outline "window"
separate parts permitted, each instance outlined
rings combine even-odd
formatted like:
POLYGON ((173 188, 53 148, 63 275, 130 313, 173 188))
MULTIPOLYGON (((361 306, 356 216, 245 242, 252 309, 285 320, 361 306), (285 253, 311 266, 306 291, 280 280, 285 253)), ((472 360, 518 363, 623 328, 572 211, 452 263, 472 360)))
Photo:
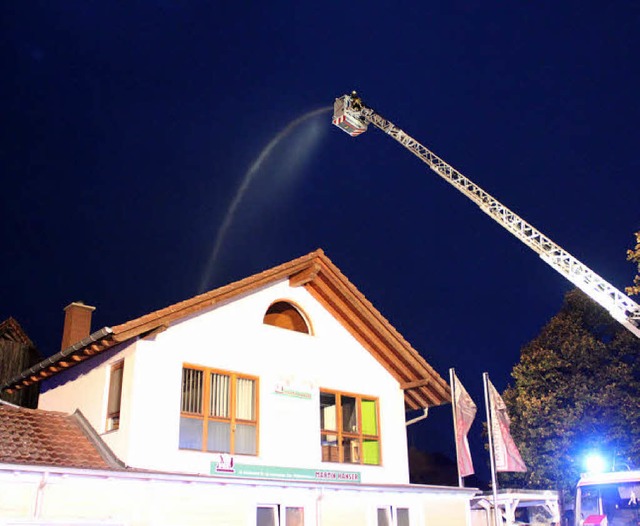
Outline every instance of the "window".
POLYGON ((257 379, 235 373, 219 371, 203 368, 184 367, 182 373, 182 385, 179 448, 234 454, 257 455, 257 379))
POLYGON ((112 366, 110 372, 108 399, 107 408, 106 431, 113 431, 119 429, 122 390, 123 370, 124 361, 122 360, 112 366))
POLYGON ((279 521, 278 516, 278 511, 276 506, 258 506, 256 514, 256 526, 276 526, 279 521))
POLYGON ((295 507, 275 505, 262 505, 257 507, 256 518, 256 526, 304 526, 304 508, 300 507, 295 507), (284 508, 284 515, 281 513, 284 508))
POLYGON ((386 506, 377 508, 377 526, 410 526, 409 513, 409 509, 391 506, 386 506))
POLYGON ((409 513, 409 509, 407 508, 397 508, 396 511, 397 526, 410 526, 409 513))
POLYGON ((320 416, 322 461, 376 465, 380 465, 380 442, 378 426, 378 420, 377 399, 356 395, 325 391, 320 391, 320 416))
POLYGON ((388 506, 384 508, 377 508, 377 526, 392 526, 391 519, 391 510, 388 506))
POLYGON ((283 301, 275 301, 267 310, 263 319, 263 323, 274 326, 307 334, 310 334, 310 328, 305 318, 297 308, 289 302, 283 301))

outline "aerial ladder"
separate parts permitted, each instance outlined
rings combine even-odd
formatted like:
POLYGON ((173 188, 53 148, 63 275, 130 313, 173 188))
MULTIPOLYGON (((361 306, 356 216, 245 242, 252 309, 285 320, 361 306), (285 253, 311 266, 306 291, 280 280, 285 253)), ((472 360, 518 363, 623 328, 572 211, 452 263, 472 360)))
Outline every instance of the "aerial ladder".
POLYGON ((608 311, 612 317, 634 334, 640 338, 640 306, 528 223, 423 145, 369 107, 364 104, 356 92, 336 98, 334 105, 333 123, 351 136, 358 136, 367 130, 370 123, 389 135, 425 163, 437 174, 479 206, 481 210, 522 242, 533 250, 547 263, 608 311))

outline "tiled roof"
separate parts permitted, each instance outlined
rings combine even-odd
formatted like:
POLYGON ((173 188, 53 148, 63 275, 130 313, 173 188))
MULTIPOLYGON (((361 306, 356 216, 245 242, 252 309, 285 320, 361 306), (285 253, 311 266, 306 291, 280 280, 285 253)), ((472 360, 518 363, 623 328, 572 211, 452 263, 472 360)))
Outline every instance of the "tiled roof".
POLYGON ((339 322, 398 380, 405 390, 405 401, 408 408, 417 409, 450 402, 450 391, 446 382, 402 336, 392 325, 366 298, 325 254, 321 248, 306 255, 235 282, 151 313, 112 328, 115 341, 124 341, 136 335, 165 328, 172 322, 207 308, 224 303, 281 279, 289 279, 291 286, 303 286, 330 311, 339 322))
POLYGON ((4 339, 21 343, 30 347, 34 347, 33 343, 17 321, 14 318, 10 317, 0 323, 0 339, 4 339))
POLYGON ((108 327, 50 358, 2 386, 10 392, 41 380, 131 338, 148 336, 164 330, 172 324, 186 317, 236 299, 280 280, 288 279, 291 286, 304 286, 398 381, 405 392, 406 406, 411 409, 418 409, 450 402, 450 389, 446 382, 347 278, 320 249, 306 255, 232 283, 113 327, 108 327))
POLYGON ((59 467, 93 469, 121 469, 122 465, 113 455, 97 436, 91 436, 92 431, 80 413, 69 414, 24 408, 0 402, 0 463, 50 466, 59 467))

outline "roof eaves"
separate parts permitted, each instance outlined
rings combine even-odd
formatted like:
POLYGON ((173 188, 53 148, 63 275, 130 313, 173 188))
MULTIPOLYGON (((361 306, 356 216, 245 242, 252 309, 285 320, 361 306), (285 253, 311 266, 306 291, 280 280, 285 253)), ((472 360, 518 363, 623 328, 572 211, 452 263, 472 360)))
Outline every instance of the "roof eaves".
MULTIPOLYGON (((105 345, 99 352, 114 345, 165 328, 171 323, 207 308, 219 305, 282 279, 287 278, 311 291, 315 288, 324 288, 321 283, 326 282, 330 286, 325 292, 338 296, 345 308, 364 321, 369 335, 361 334, 373 354, 377 344, 390 350, 397 360, 389 356, 377 358, 403 384, 414 384, 418 381, 429 380, 429 384, 412 387, 416 392, 405 392, 405 399, 410 408, 417 409, 425 405, 439 405, 450 401, 450 392, 446 382, 402 336, 393 326, 349 280, 325 254, 321 248, 311 253, 235 282, 153 312, 111 328, 106 327, 68 348, 44 360, 7 382, 0 390, 17 388, 30 378, 36 383, 40 377, 34 379, 34 375, 48 376, 45 369, 56 372, 55 366, 74 353, 77 361, 78 352, 106 337, 110 340, 99 342, 105 345)), ((350 322, 350 313, 342 322, 349 331, 359 332, 358 324, 350 322)))
POLYGON ((90 345, 100 341, 114 333, 110 327, 105 327, 91 334, 82 340, 45 359, 7 381, 0 388, 0 392, 8 389, 15 388, 23 382, 33 376, 41 373, 49 367, 53 366, 64 359, 86 348, 90 345))
MULTIPOLYGON (((326 255, 322 254, 320 258, 322 269, 304 285, 310 289, 320 291, 322 279, 329 283, 335 294, 340 295, 344 301, 351 305, 351 309, 367 320, 376 337, 385 342, 412 373, 409 378, 397 378, 402 382, 408 380, 430 380, 429 384, 418 387, 423 396, 432 401, 429 405, 441 405, 450 401, 450 391, 447 383, 427 362, 355 286, 326 255)), ((405 395, 408 405, 413 409, 422 408, 422 404, 408 391, 405 395)), ((349 321, 347 329, 358 331, 357 326, 349 321)), ((388 362, 385 366, 395 369, 394 363, 388 362)), ((364 340, 370 340, 364 334, 364 340)))

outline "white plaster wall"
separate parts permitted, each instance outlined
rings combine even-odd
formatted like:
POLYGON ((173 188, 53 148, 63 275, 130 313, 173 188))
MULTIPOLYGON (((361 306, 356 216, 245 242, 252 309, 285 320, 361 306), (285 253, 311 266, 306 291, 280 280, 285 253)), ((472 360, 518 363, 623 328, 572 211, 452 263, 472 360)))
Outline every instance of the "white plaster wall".
POLYGON ((27 518, 33 516, 35 509, 37 491, 36 490, 41 479, 38 474, 26 474, 19 476, 12 473, 0 473, 0 525, 3 520, 27 518))
POLYGON ((131 405, 133 401, 133 369, 135 361, 135 352, 136 342, 128 345, 98 366, 79 376, 73 380, 40 394, 38 406, 39 409, 72 413, 78 408, 97 433, 101 435, 103 439, 119 459, 126 463, 129 436, 131 427, 131 405), (121 403, 120 426, 118 430, 106 432, 106 420, 110 371, 112 365, 124 359, 122 398, 121 403))
POLYGON ((138 341, 133 372, 129 422, 129 448, 125 455, 127 463, 136 467, 197 473, 209 473, 211 461, 219 459, 216 454, 178 450, 180 389, 182 364, 186 363, 259 376, 259 456, 235 457, 236 463, 359 471, 365 483, 408 483, 408 466, 403 394, 397 383, 375 359, 302 287, 292 288, 284 281, 246 296, 229 304, 195 316, 170 328, 150 341, 138 341), (378 397, 383 466, 321 463, 318 395, 320 387, 378 397), (314 336, 264 325, 262 319, 269 305, 278 298, 292 301, 305 311, 313 326, 314 336), (275 393, 276 385, 283 382, 312 393, 311 400, 292 398, 275 393))
POLYGON ((74 380, 42 393, 39 398, 38 405, 39 409, 67 412, 71 413, 77 409, 81 410, 84 415, 91 423, 94 428, 99 431, 103 429, 104 425, 101 421, 101 408, 104 397, 105 383, 108 370, 103 366, 94 369, 74 380))
POLYGON ((98 430, 104 441, 121 461, 128 465, 129 445, 133 428, 133 406, 135 401, 134 392, 135 385, 133 380, 136 363, 136 348, 139 342, 134 342, 103 365, 104 373, 104 387, 101 412, 102 428, 93 428, 98 430), (124 358, 119 429, 105 432, 108 398, 109 372, 112 365, 124 358))
MULTIPOLYGON (((339 488, 324 491, 321 498, 320 515, 320 523, 324 526, 363 525, 378 525, 377 512, 378 508, 387 508, 395 514, 398 508, 405 508, 409 510, 410 525, 427 524, 453 526, 458 526, 457 522, 424 522, 424 508, 425 502, 429 502, 429 506, 437 505, 437 499, 441 494, 432 494, 428 491, 406 493, 389 489, 379 491, 366 491, 362 492, 344 491, 339 488)), ((458 496, 454 498, 459 508, 464 509, 464 498, 458 496)))
POLYGON ((444 524, 448 526, 463 526, 471 524, 471 519, 469 501, 463 507, 459 497, 451 495, 430 495, 424 498, 422 502, 424 519, 424 523, 429 525, 444 524))
POLYGON ((223 483, 209 478, 199 479, 161 478, 140 474, 136 476, 118 474, 113 472, 84 474, 80 472, 21 472, 13 467, 7 470, 0 468, 0 524, 99 524, 140 526, 152 524, 157 526, 182 525, 254 526, 257 505, 273 505, 303 507, 306 526, 377 525, 376 508, 383 506, 405 507, 410 509, 411 524, 462 526, 469 524, 466 520, 470 494, 464 494, 455 490, 431 490, 426 487, 405 491, 387 487, 376 488, 300 486, 223 483))

